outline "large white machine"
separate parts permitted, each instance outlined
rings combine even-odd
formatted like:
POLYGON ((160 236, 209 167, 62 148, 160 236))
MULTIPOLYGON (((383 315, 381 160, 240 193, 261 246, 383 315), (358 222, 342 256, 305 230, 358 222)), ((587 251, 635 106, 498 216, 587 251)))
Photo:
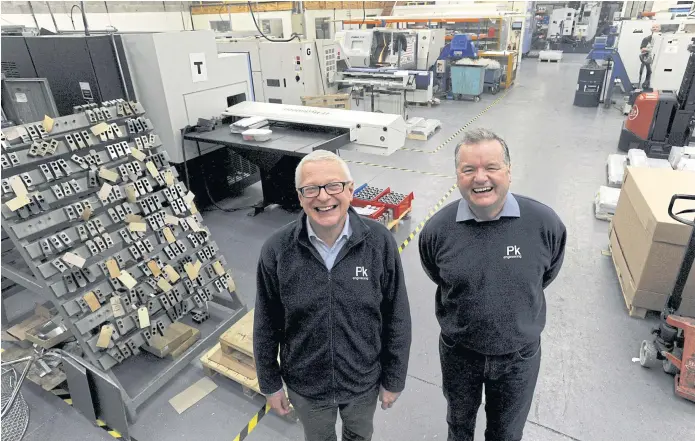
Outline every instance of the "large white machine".
POLYGON ((643 39, 651 34, 651 27, 655 24, 659 24, 662 30, 661 34, 665 35, 675 33, 678 29, 682 29, 687 22, 695 22, 695 20, 673 19, 669 18, 665 20, 656 19, 652 20, 646 19, 621 21, 619 25, 620 27, 617 46, 620 56, 630 80, 634 83, 638 82, 641 63, 639 59, 640 51, 640 46, 643 39))
POLYGON ((593 39, 597 31, 602 7, 601 2, 596 1, 594 2, 583 2, 581 7, 576 16, 576 21, 574 27, 573 35, 578 38, 583 38, 587 41, 593 39))
POLYGON ((427 70, 435 63, 445 44, 445 29, 430 29, 414 30, 383 28, 375 28, 367 30, 347 30, 336 33, 335 39, 342 49, 341 54, 349 63, 353 67, 367 67, 388 66, 402 69, 427 70), (399 51, 400 47, 406 47, 399 51))
POLYGON ((338 53, 338 45, 331 40, 308 40, 285 42, 270 42, 259 37, 232 39, 217 39, 217 51, 222 54, 247 54, 250 60, 255 100, 261 102, 302 105, 301 97, 337 93, 337 86, 335 82, 336 64, 338 53))
POLYGON ((425 29, 417 30, 418 40, 417 63, 416 70, 429 70, 435 63, 445 45, 445 37, 446 29, 442 28, 443 29, 425 29))
POLYGON ((367 30, 353 30, 343 31, 336 34, 336 41, 340 48, 341 57, 347 62, 348 67, 339 71, 337 81, 341 87, 350 87, 353 108, 368 111, 399 114, 408 119, 407 102, 428 103, 433 102, 433 73, 429 70, 435 63, 444 45, 445 29, 431 29, 415 30, 384 28, 376 28, 367 30))
POLYGON ((230 116, 243 118, 257 116, 266 118, 270 121, 276 121, 302 125, 310 125, 343 129, 349 132, 351 144, 341 148, 348 150, 354 150, 366 153, 382 155, 389 155, 404 146, 406 135, 406 128, 404 119, 399 115, 327 108, 321 108, 246 101, 232 106, 223 112, 223 116, 230 116))
POLYGON ((679 32, 672 34, 663 34, 655 35, 653 39, 654 45, 652 53, 653 57, 651 87, 656 90, 670 90, 677 93, 680 88, 689 58, 688 46, 692 44, 695 37, 695 33, 689 32, 679 32))
POLYGON ((433 98, 433 73, 428 71, 369 68, 350 68, 338 72, 337 81, 341 87, 349 87, 352 101, 352 109, 367 111, 400 114, 405 119, 409 119, 407 103, 412 102, 424 103, 431 102, 433 98))
MULTIPOLYGON (((177 163, 183 162, 181 129, 189 125, 195 125, 199 118, 210 118, 218 115, 231 105, 252 98, 249 62, 246 54, 217 54, 214 31, 200 30, 196 31, 137 34, 122 34, 121 36, 137 98, 147 111, 147 116, 151 119, 172 162, 177 163)), ((185 159, 189 160, 199 155, 195 144, 187 141, 185 159)), ((203 148, 202 153, 213 150, 203 148)))
POLYGON ((569 36, 573 35, 574 27, 576 18, 577 10, 572 8, 560 8, 552 10, 549 20, 548 30, 547 34, 548 38, 555 36, 569 36))

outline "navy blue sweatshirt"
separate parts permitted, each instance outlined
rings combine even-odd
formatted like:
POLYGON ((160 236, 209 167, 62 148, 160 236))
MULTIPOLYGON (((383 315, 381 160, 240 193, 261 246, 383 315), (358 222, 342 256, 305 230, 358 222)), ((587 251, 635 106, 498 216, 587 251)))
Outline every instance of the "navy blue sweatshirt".
POLYGON ((520 217, 505 217, 487 222, 478 222, 474 219, 456 222, 459 201, 449 204, 433 216, 423 229, 419 238, 420 257, 425 273, 437 284, 436 299, 436 313, 443 334, 460 345, 486 355, 501 355, 515 352, 526 345, 538 341, 546 321, 546 304, 544 290, 558 274, 563 261, 566 238, 566 228, 552 209, 530 198, 514 195, 519 205, 520 217))
POLYGON ((308 237, 305 214, 271 236, 262 248, 257 271, 257 297, 254 318, 254 353, 261 392, 271 394, 281 389, 283 378, 289 389, 310 399, 346 402, 380 385, 390 392, 401 392, 405 385, 411 340, 411 319, 402 266, 395 241, 391 233, 381 224, 361 217, 350 207, 349 218, 352 234, 340 251, 330 272, 308 237), (278 365, 278 346, 281 360, 278 365))

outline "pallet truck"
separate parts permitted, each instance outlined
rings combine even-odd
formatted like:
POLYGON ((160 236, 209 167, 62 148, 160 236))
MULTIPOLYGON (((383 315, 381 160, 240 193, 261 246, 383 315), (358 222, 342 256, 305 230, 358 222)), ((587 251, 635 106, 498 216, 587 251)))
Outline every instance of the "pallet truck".
POLYGON ((622 126, 618 147, 622 151, 627 151, 634 148, 644 150, 648 157, 667 159, 672 146, 687 146, 693 134, 693 119, 695 115, 695 37, 693 43, 689 45, 688 49, 690 53, 679 91, 660 91, 642 92, 634 100, 634 104, 622 126))
POLYGON ((680 306, 685 285, 695 261, 695 222, 678 215, 689 213, 695 213, 695 208, 682 210, 677 213, 673 213, 673 207, 676 201, 681 200, 695 201, 695 195, 681 195, 672 196, 668 209, 669 216, 679 222, 693 227, 673 290, 661 314, 661 320, 659 324, 652 332, 654 340, 643 340, 640 349, 640 365, 646 368, 656 367, 660 364, 665 372, 675 376, 675 394, 695 403, 695 318, 674 315, 680 306))

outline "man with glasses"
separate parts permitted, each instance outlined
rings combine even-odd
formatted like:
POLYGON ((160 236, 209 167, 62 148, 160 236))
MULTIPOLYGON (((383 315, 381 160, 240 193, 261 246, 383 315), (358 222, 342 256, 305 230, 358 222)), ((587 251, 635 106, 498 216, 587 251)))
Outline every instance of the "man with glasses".
POLYGON ((262 247, 257 270, 257 293, 254 328, 254 352, 260 388, 272 408, 280 415, 288 414, 290 401, 303 425, 307 441, 336 440, 336 418, 339 411, 343 424, 342 440, 370 440, 373 432, 373 419, 378 397, 384 410, 392 407, 405 385, 411 338, 411 324, 409 306, 402 267, 396 243, 390 232, 381 224, 361 217, 350 207, 354 186, 347 164, 334 153, 318 149, 304 157, 296 169, 295 182, 303 212, 299 218, 271 236, 262 247), (284 391, 283 380, 287 387, 289 401, 284 391))

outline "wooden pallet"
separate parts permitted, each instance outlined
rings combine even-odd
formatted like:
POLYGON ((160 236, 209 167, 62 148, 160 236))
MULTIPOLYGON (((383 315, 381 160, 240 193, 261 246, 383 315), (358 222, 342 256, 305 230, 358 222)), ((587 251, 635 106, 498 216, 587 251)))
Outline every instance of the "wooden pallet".
POLYGON ((438 126, 436 129, 428 134, 423 135, 416 133, 412 133, 412 132, 407 134, 407 138, 410 139, 422 141, 426 141, 430 139, 434 134, 439 132, 441 130, 441 126, 438 126))
POLYGON ((229 355, 233 355, 237 351, 242 353, 253 359, 253 331, 254 311, 253 309, 221 335, 219 341, 222 347, 222 351, 229 355))
POLYGON ((399 227, 400 221, 404 219, 408 216, 409 216, 412 210, 412 207, 410 207, 398 218, 391 221, 387 226, 388 229, 397 232, 399 227))
MULTIPOLYGON (((242 388, 243 394, 250 398, 254 398, 259 395, 262 395, 257 378, 253 379, 247 377, 213 360, 217 356, 222 352, 221 345, 218 343, 203 355, 200 359, 204 371, 207 376, 213 377, 219 374, 238 383, 242 388)), ((282 417, 288 421, 294 423, 298 422, 298 417, 293 406, 290 403, 290 413, 282 417)), ((287 394, 286 388, 285 393, 287 394)))
POLYGON ((417 107, 423 107, 430 108, 434 105, 437 105, 431 101, 425 102, 424 103, 422 102, 407 101, 408 106, 417 107))
POLYGON ((240 384, 246 396, 253 397, 261 393, 257 377, 254 379, 249 378, 213 360, 218 357, 218 352, 222 351, 221 346, 218 342, 214 347, 201 356, 200 360, 206 374, 211 377, 215 376, 218 373, 240 384))
POLYGON ((302 105, 305 106, 327 108, 334 108, 350 110, 350 94, 327 94, 329 95, 307 96, 301 96, 302 105))
POLYGON ((623 283, 623 278, 621 272, 617 263, 615 260, 615 255, 613 251, 612 246, 609 241, 608 245, 611 256, 611 259, 614 264, 615 269, 618 279, 623 297, 627 307, 629 316, 634 317, 645 319, 646 315, 649 310, 644 308, 633 306, 629 301, 625 295, 625 289, 623 283))

